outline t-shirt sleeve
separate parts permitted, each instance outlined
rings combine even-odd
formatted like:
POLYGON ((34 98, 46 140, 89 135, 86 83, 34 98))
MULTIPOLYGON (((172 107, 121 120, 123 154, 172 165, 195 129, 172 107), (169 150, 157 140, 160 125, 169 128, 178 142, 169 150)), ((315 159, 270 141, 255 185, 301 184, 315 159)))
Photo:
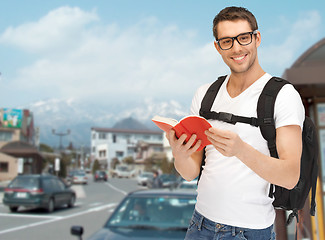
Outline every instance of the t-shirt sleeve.
POLYGON ((286 84, 279 92, 275 102, 275 109, 274 114, 275 124, 276 128, 289 125, 299 125, 302 129, 305 116, 305 110, 301 98, 299 94, 294 87, 290 84, 286 84))
POLYGON ((201 103, 204 96, 207 91, 207 90, 211 84, 205 84, 198 88, 192 100, 192 102, 190 110, 190 114, 193 115, 199 115, 199 111, 201 107, 201 103))

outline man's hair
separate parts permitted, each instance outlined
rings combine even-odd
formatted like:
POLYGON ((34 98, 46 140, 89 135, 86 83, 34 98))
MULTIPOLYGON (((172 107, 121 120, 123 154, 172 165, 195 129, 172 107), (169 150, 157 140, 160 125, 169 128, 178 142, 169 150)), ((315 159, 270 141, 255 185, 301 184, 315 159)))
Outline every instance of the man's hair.
POLYGON ((258 25, 255 17, 250 11, 245 8, 232 6, 233 7, 229 7, 225 8, 218 13, 215 17, 213 21, 213 34, 216 40, 217 38, 218 40, 218 36, 217 27, 218 23, 224 21, 229 21, 246 20, 250 25, 253 31, 258 29, 258 25))

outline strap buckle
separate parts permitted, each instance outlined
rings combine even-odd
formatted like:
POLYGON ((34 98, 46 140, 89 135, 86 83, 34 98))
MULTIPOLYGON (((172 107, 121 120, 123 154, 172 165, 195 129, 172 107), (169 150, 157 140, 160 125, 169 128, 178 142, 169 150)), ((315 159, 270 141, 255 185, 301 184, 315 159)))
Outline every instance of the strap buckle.
POLYGON ((235 124, 237 122, 233 121, 233 114, 228 113, 224 112, 219 112, 219 116, 218 120, 220 120, 231 124, 235 124))

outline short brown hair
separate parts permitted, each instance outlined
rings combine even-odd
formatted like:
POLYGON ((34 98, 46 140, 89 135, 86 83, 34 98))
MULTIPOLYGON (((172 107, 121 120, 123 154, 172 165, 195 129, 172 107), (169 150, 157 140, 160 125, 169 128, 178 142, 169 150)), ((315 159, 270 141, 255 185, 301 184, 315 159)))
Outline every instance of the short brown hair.
POLYGON ((228 21, 245 20, 249 23, 253 31, 258 29, 258 25, 255 17, 250 11, 245 8, 232 6, 233 7, 229 7, 225 8, 218 13, 215 17, 213 21, 213 34, 216 40, 218 39, 217 26, 219 22, 224 21, 228 21))

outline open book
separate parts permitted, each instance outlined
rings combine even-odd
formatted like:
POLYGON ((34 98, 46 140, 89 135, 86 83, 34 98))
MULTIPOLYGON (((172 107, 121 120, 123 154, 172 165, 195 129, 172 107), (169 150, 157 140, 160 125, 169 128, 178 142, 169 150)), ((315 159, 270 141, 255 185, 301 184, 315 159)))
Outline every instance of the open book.
POLYGON ((185 133, 187 137, 186 141, 188 141, 190 137, 194 134, 198 135, 197 136, 196 141, 201 139, 201 145, 197 151, 198 151, 202 150, 205 146, 211 144, 204 132, 204 131, 209 129, 211 126, 209 122, 204 118, 199 116, 196 116, 192 115, 194 116, 189 116, 185 117, 179 121, 175 120, 175 119, 158 116, 153 116, 152 120, 159 128, 166 132, 167 132, 172 129, 175 130, 176 136, 178 139, 181 135, 185 133))

